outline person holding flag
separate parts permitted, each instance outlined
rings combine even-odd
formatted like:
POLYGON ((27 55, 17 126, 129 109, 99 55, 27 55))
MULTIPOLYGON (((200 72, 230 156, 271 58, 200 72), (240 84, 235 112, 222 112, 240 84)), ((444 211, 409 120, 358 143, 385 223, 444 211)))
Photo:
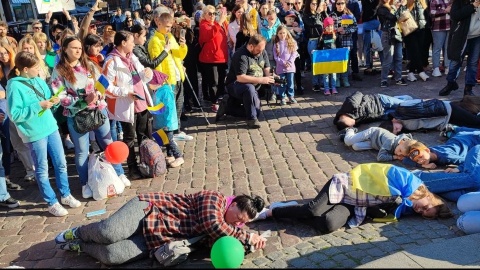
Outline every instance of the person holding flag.
POLYGON ((144 138, 151 138, 149 131, 149 121, 150 113, 146 108, 153 105, 152 99, 146 84, 152 79, 153 74, 151 69, 144 67, 133 53, 133 49, 135 45, 133 34, 124 30, 116 32, 114 39, 114 45, 115 47, 106 59, 103 67, 106 78, 113 86, 108 88, 106 92, 108 99, 108 107, 109 118, 120 122, 124 133, 123 142, 127 144, 129 148, 129 155, 127 159, 127 163, 129 171, 129 178, 133 180, 143 178, 138 168, 135 151, 135 136, 139 146, 144 138))

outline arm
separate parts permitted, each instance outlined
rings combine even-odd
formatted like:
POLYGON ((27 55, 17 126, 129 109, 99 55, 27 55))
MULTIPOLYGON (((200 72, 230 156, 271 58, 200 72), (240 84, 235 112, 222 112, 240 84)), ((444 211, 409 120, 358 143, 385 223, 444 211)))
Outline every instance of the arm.
POLYGON ((95 11, 93 7, 92 7, 86 15, 85 15, 80 24, 79 29, 78 37, 83 41, 88 34, 88 29, 91 21, 92 21, 95 11))
POLYGON ((63 10, 62 11, 65 16, 67 20, 67 28, 68 28, 74 31, 75 30, 74 27, 71 17, 68 11, 63 8, 63 10))
POLYGON ((129 95, 128 90, 126 87, 121 87, 117 86, 116 69, 115 62, 112 56, 111 58, 106 61, 105 62, 103 68, 103 73, 108 80, 109 82, 109 86, 106 92, 106 95, 110 98, 122 97, 126 97, 129 95))
POLYGON ((199 34, 199 42, 202 47, 208 42, 212 41, 217 34, 221 34, 220 31, 222 31, 220 25, 216 22, 212 25, 211 25, 207 23, 203 23, 200 25, 199 34))
POLYGON ((134 55, 132 56, 132 60, 136 70, 139 74, 141 78, 144 83, 148 83, 153 77, 153 73, 152 73, 150 68, 146 68, 139 62, 138 58, 134 55))
POLYGON ((158 57, 151 59, 148 54, 148 52, 146 53, 139 47, 142 45, 136 45, 133 50, 133 52, 140 62, 144 67, 148 67, 154 69, 169 55, 166 51, 162 51, 158 57))
POLYGON ((51 80, 51 84, 53 92, 56 94, 61 87, 65 87, 64 91, 57 96, 60 98, 60 104, 66 108, 68 109, 76 107, 75 106, 75 105, 80 98, 77 96, 73 96, 67 93, 67 89, 64 80, 64 78, 60 76, 55 68, 52 74, 51 80))
POLYGON ((474 4, 468 4, 464 6, 462 6, 462 1, 454 1, 451 8, 450 15, 452 20, 457 21, 461 21, 466 19, 472 15, 475 12, 477 4, 474 1, 474 4))
POLYGON ((169 42, 171 45, 171 53, 173 57, 178 58, 182 60, 185 58, 188 51, 188 48, 185 43, 182 44, 178 44, 174 37, 172 35, 169 40, 169 42))
POLYGON ((38 114, 42 109, 40 102, 36 102, 29 105, 29 106, 25 107, 23 103, 23 97, 21 94, 19 82, 13 82, 9 84, 11 89, 7 89, 7 98, 8 110, 7 110, 9 118, 15 123, 20 123, 28 121, 28 120, 38 116, 38 114))
POLYGON ((381 147, 377 155, 377 161, 381 162, 390 161, 394 160, 394 156, 386 149, 382 147, 381 147))

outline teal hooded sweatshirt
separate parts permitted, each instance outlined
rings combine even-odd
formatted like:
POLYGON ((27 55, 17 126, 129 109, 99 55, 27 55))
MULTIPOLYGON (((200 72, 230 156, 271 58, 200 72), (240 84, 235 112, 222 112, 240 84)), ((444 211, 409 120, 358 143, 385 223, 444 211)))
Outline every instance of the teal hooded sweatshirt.
POLYGON ((8 80, 7 86, 7 113, 10 118, 10 120, 14 122, 21 138, 24 143, 35 142, 48 136, 58 130, 57 123, 50 109, 47 109, 43 115, 39 116, 40 111, 42 111, 42 107, 40 105, 40 101, 51 99, 52 94, 47 84, 38 77, 31 79, 19 76, 8 80), (22 81, 26 82, 34 86, 36 90, 44 95, 45 99, 37 95, 36 92, 26 85, 21 82, 22 81))

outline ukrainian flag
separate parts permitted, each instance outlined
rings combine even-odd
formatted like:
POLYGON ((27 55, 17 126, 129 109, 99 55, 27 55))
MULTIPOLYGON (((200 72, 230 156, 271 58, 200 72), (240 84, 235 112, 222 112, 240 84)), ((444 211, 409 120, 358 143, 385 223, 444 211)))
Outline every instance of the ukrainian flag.
POLYGON ((163 113, 166 109, 165 105, 163 105, 165 104, 161 102, 155 106, 151 107, 147 107, 147 108, 150 112, 153 115, 157 115, 163 113))
POLYGON ((341 21, 341 25, 350 25, 354 24, 354 17, 353 15, 345 14, 343 15, 342 16, 341 21))
POLYGON ((165 131, 162 129, 160 129, 153 133, 152 132, 152 136, 155 140, 160 146, 165 146, 163 145, 169 144, 169 140, 167 135, 165 131))
POLYGON ((337 48, 339 49, 315 50, 312 53, 313 75, 327 74, 336 73, 343 73, 347 71, 348 62, 349 54, 349 48, 337 48))
POLYGON ((105 94, 105 92, 109 85, 109 82, 107 78, 102 74, 95 83, 93 87, 103 95, 105 94))

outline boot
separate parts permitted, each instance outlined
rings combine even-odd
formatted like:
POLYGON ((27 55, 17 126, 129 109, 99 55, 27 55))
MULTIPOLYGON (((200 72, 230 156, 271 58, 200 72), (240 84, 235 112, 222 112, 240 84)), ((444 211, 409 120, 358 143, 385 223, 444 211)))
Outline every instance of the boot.
POLYGON ((450 91, 457 90, 459 88, 458 84, 455 82, 448 82, 446 86, 441 90, 440 89, 439 95, 442 96, 446 96, 450 94, 452 92, 450 91))
POLYGON ((474 87, 471 85, 465 85, 464 94, 464 96, 475 96, 472 89, 474 87))

